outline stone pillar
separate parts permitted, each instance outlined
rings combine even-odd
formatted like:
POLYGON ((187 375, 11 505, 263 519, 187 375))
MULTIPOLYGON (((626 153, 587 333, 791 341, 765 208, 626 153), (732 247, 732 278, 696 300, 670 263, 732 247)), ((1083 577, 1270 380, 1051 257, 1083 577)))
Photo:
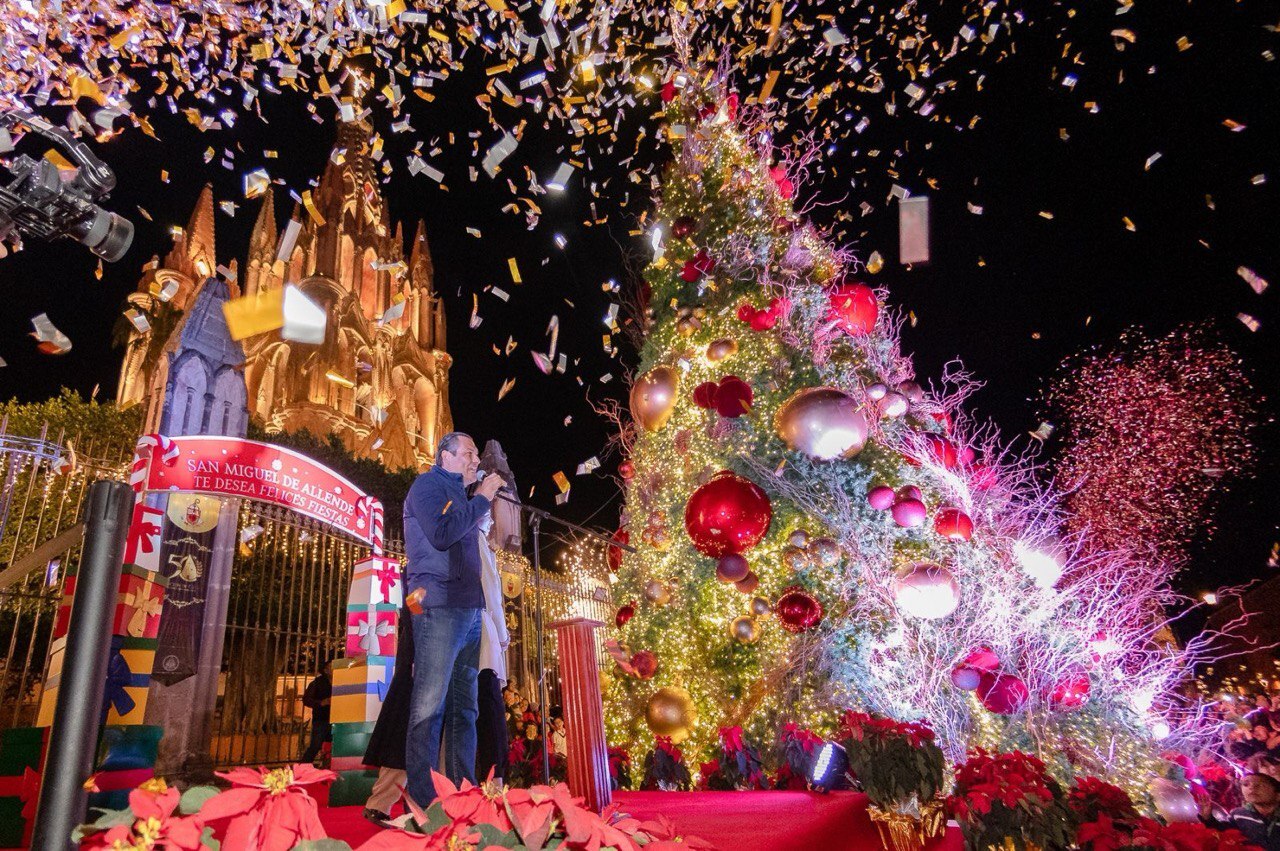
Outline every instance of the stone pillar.
POLYGON ((566 732, 568 780, 571 793, 584 798, 586 806, 599 813, 611 802, 611 788, 594 631, 604 623, 579 616, 551 623, 549 628, 556 632, 560 670, 562 701, 566 732))

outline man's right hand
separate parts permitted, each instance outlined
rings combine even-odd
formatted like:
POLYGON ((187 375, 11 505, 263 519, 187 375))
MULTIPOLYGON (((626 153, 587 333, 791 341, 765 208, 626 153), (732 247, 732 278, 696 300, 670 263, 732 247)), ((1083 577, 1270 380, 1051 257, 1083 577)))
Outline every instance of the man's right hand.
POLYGON ((493 474, 489 474, 482 479, 476 490, 476 494, 482 496, 491 501, 492 501, 499 490, 506 486, 506 482, 500 476, 493 474))

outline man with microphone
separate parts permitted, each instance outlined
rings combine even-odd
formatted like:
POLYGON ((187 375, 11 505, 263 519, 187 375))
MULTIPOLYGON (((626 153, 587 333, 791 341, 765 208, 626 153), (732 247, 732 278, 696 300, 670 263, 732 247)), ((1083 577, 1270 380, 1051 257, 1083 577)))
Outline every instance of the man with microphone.
POLYGON ((479 457, 474 441, 465 433, 451 432, 440 439, 433 467, 415 480, 403 505, 407 560, 405 583, 414 641, 414 676, 406 744, 407 794, 424 809, 436 798, 429 772, 439 767, 441 734, 446 738, 445 774, 456 783, 465 778, 475 783, 477 688, 482 616, 485 602, 481 576, 480 521, 489 514, 494 496, 507 483, 498 475, 485 476, 469 499, 465 487, 476 481, 479 457))

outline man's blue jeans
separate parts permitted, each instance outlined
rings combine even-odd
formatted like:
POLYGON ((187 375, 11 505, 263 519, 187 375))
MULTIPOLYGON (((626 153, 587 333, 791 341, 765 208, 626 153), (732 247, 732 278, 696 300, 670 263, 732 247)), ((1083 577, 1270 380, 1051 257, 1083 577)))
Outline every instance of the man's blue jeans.
POLYGON ((414 642, 414 675, 406 747, 407 792, 419 806, 426 808, 436 797, 430 771, 439 769, 442 731, 447 735, 445 774, 456 783, 465 778, 473 782, 476 757, 477 683, 481 629, 481 609, 438 607, 411 616, 414 642))

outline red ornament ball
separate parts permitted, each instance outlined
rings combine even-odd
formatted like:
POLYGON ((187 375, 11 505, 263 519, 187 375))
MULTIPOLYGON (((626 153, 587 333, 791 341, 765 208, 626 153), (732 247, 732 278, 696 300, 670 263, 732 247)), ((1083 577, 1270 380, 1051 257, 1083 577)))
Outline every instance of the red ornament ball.
POLYGON ((618 475, 625 481, 631 481, 634 477, 634 465, 630 460, 625 460, 620 462, 618 468, 618 475))
POLYGON ((700 408, 706 409, 715 407, 718 385, 714 382, 707 381, 700 384, 693 390, 693 398, 696 405, 700 408))
POLYGON ((739 591, 745 594, 753 594, 759 585, 759 578, 754 572, 750 572, 743 578, 735 583, 735 588, 739 591))
POLYGON ((759 332, 770 330, 775 326, 778 320, 778 316, 770 311, 766 310, 757 312, 750 317, 748 323, 752 330, 759 332))
MULTIPOLYGON (((619 572, 621 566, 623 555, 623 550, 617 546, 610 545, 607 551, 607 558, 610 571, 615 574, 619 572)), ((619 528, 611 538, 616 544, 628 545, 630 542, 629 532, 625 529, 619 528)))
POLYGON ((622 628, 635 615, 635 601, 620 606, 615 616, 615 621, 618 628, 622 628))
POLYGON ((884 485, 880 485, 872 488, 868 491, 867 499, 869 504, 873 509, 881 511, 887 510, 891 508, 897 498, 895 493, 892 488, 884 485))
POLYGON ((992 673, 999 667, 1000 663, 999 657, 990 649, 983 647, 972 651, 962 662, 962 666, 973 668, 982 672, 992 673))
POLYGON ((813 628, 820 622, 823 616, 823 607, 816 597, 799 586, 790 586, 778 599, 775 609, 779 621, 784 628, 793 633, 801 633, 813 628))
POLYGON ((900 488, 895 493, 895 500, 915 499, 913 500, 923 501, 923 495, 921 489, 915 486, 908 485, 900 488))
POLYGON ((936 532, 951 541, 970 541, 973 530, 973 523, 969 516, 958 508, 950 507, 943 507, 937 511, 934 523, 936 532))
POLYGON ((737 583, 746 578, 751 573, 748 561, 742 555, 731 553, 720 557, 717 566, 716 576, 719 581, 726 583, 737 583))
POLYGON ((1024 708, 1029 698, 1030 693, 1025 683, 1014 675, 984 673, 977 692, 980 700, 987 710, 997 714, 1006 715, 1016 714, 1024 708))
POLYGON ((750 411, 753 403, 753 391, 750 385, 737 376, 729 375, 721 379, 714 396, 714 406, 719 414, 727 418, 736 418, 750 411))
POLYGON ((733 553, 740 553, 756 545, 767 534, 772 518, 772 508, 769 498, 758 485, 727 470, 723 470, 695 491, 688 500, 685 512, 685 528, 696 549, 703 554, 714 558, 733 553))
POLYGON ((854 283, 839 286, 829 294, 830 316, 845 333, 856 336, 869 334, 874 330, 878 314, 878 305, 874 290, 862 284, 854 283))
POLYGON ((692 216, 683 216, 676 219, 672 225, 672 235, 679 238, 684 238, 693 233, 696 228, 697 222, 692 216))
POLYGON ((1058 680, 1050 691, 1049 700, 1052 708, 1061 711, 1070 711, 1082 707, 1089 699, 1091 684, 1089 677, 1083 670, 1067 672, 1058 680))
POLYGON ((632 655, 630 662, 634 669, 637 677, 642 680, 649 680, 656 674, 658 663, 656 657, 652 651, 646 650, 641 650, 632 655))
POLYGON ((927 509, 922 501, 912 498, 899 499, 892 505, 892 515, 895 522, 900 526, 906 528, 913 528, 921 525, 927 520, 927 509))

